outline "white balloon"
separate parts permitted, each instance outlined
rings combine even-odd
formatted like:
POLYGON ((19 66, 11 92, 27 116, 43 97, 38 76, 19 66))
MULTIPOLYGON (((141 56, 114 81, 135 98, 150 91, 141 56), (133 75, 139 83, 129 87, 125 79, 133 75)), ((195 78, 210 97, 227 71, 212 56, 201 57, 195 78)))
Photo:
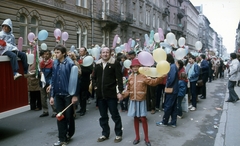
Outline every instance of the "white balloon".
POLYGON ((93 58, 92 56, 88 56, 84 58, 83 61, 82 65, 86 67, 91 65, 92 64, 94 59, 93 58))
POLYGON ((174 34, 170 32, 170 33, 167 34, 166 37, 167 42, 171 45, 173 45, 175 40, 175 35, 174 34))
POLYGON ((126 59, 123 63, 124 67, 129 69, 131 65, 131 61, 127 59, 127 61, 126 59))
POLYGON ((185 44, 185 38, 181 37, 180 37, 178 41, 178 45, 181 47, 183 47, 185 44))
POLYGON ((33 64, 34 60, 34 54, 28 54, 27 57, 27 62, 29 65, 33 64))
POLYGON ((98 60, 100 56, 100 49, 97 47, 96 47, 92 49, 91 53, 92 55, 95 59, 96 60, 98 60))
POLYGON ((197 49, 198 51, 202 49, 202 43, 199 41, 198 40, 195 44, 196 51, 197 49))
POLYGON ((120 44, 121 42, 121 40, 119 36, 117 39, 117 44, 120 44))
POLYGON ((160 42, 160 40, 159 33, 155 33, 154 36, 154 41, 158 43, 160 42))
POLYGON ((43 50, 47 50, 47 46, 46 43, 42 43, 41 46, 42 51, 43 50))
POLYGON ((186 51, 182 48, 178 48, 180 49, 177 49, 175 53, 175 57, 177 60, 181 60, 182 59, 186 56, 186 51))

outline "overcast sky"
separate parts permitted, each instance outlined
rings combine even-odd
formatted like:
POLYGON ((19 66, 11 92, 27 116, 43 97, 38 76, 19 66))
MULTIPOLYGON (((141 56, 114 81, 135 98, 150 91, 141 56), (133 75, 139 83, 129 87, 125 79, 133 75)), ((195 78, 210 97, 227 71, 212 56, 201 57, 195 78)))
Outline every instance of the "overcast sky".
POLYGON ((238 24, 240 20, 240 0, 190 0, 194 6, 198 6, 203 5, 203 14, 207 17, 211 24, 210 25, 215 31, 223 37, 223 44, 227 49, 228 53, 230 53, 234 51, 235 47, 235 41, 236 31, 238 24))

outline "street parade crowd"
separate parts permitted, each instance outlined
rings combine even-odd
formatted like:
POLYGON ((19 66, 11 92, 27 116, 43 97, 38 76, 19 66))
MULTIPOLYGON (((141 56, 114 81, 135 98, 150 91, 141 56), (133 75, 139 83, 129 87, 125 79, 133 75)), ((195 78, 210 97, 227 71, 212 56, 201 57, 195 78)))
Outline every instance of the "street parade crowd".
MULTIPOLYGON (((208 98, 206 88, 206 82, 210 83, 217 79, 224 78, 224 71, 228 69, 229 83, 228 81, 229 99, 225 102, 236 102, 240 99, 234 90, 234 86, 240 86, 240 71, 239 58, 236 53, 231 53, 228 62, 217 56, 201 53, 197 54, 189 52, 185 52, 184 56, 179 58, 177 52, 163 50, 164 47, 156 45, 152 52, 144 49, 136 49, 138 44, 129 49, 117 51, 116 42, 113 48, 103 45, 102 46, 94 45, 90 50, 83 46, 79 48, 71 48, 67 49, 63 44, 57 44, 54 48, 50 49, 35 50, 35 62, 29 63, 29 54, 19 51, 15 44, 11 19, 6 19, 2 24, 2 30, 0 33, 0 51, 1 55, 7 55, 10 59, 13 72, 13 79, 16 80, 23 75, 18 72, 18 68, 17 56, 21 59, 24 69, 24 77, 27 78, 30 103, 30 110, 38 111, 42 110, 41 118, 49 116, 50 110, 48 106, 48 101, 51 106, 51 117, 57 117, 58 135, 59 141, 53 144, 56 146, 63 146, 67 144, 75 133, 75 120, 76 115, 83 116, 87 113, 87 106, 91 98, 95 100, 96 107, 99 111, 100 116, 99 123, 102 129, 102 136, 96 139, 99 143, 109 139, 110 134, 109 117, 109 112, 115 124, 114 131, 116 135, 114 142, 117 143, 122 141, 122 121, 119 112, 127 112, 128 117, 133 117, 133 121, 135 137, 133 137, 133 145, 140 143, 139 123, 142 123, 145 145, 151 146, 148 131, 147 113, 154 114, 159 111, 164 111, 163 118, 156 123, 156 126, 166 126, 177 127, 177 121, 183 118, 188 110, 192 112, 197 110, 198 100, 208 98), (152 55, 154 59, 153 63, 148 64, 151 59, 147 57, 148 54, 152 55), (75 73, 73 67, 77 67, 75 73), (163 61, 158 59, 163 57, 163 61)), ((159 42, 157 38, 154 37, 155 41, 159 42)))

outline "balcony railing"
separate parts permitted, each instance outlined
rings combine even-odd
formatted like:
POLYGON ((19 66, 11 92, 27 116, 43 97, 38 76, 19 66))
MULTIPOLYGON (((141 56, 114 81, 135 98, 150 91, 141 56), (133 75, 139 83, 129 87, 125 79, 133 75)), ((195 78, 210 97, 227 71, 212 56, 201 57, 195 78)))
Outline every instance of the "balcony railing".
POLYGON ((170 12, 168 8, 164 8, 162 15, 164 17, 169 16, 170 12))
POLYGON ((131 24, 133 23, 133 14, 126 12, 125 12, 121 14, 121 22, 125 22, 131 24))
POLYGON ((121 20, 121 16, 120 18, 121 14, 119 13, 114 11, 108 10, 100 10, 97 16, 99 19, 110 21, 115 22, 120 22, 121 20))

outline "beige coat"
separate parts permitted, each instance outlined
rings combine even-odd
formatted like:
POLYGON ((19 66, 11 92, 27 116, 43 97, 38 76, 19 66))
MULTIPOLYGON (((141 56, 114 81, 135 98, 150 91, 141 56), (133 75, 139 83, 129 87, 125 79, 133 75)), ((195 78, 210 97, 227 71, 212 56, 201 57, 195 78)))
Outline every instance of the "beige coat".
POLYGON ((126 89, 123 93, 123 96, 126 97, 129 95, 131 100, 141 101, 146 100, 147 85, 154 86, 158 85, 159 84, 163 81, 164 77, 161 77, 154 79, 151 78, 141 74, 131 74, 129 77, 126 89))

